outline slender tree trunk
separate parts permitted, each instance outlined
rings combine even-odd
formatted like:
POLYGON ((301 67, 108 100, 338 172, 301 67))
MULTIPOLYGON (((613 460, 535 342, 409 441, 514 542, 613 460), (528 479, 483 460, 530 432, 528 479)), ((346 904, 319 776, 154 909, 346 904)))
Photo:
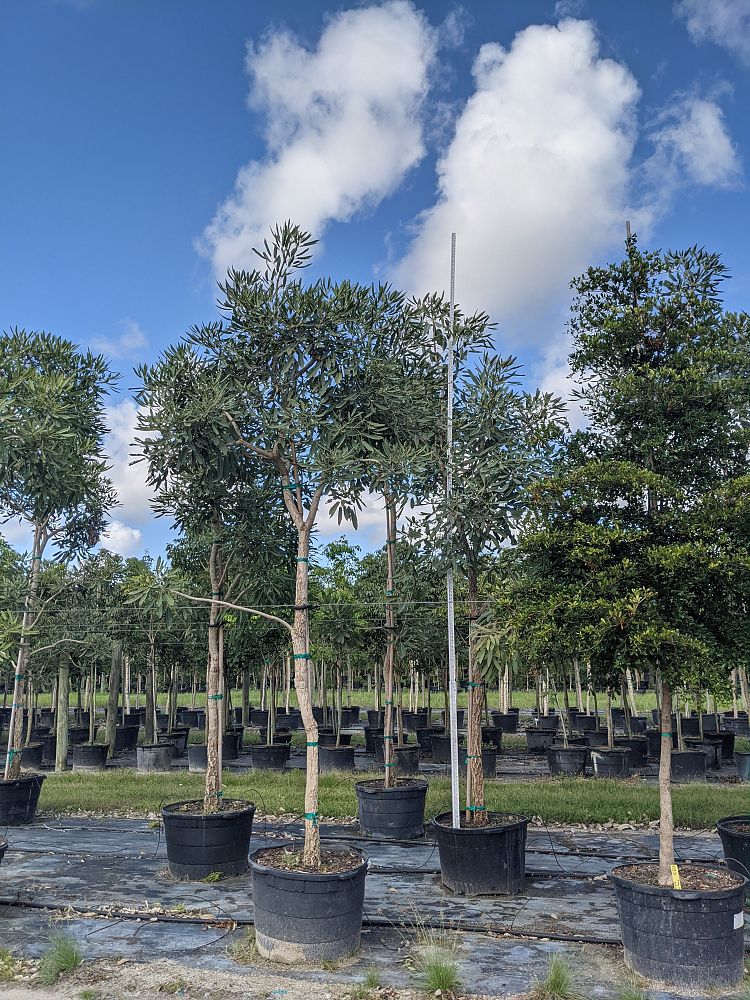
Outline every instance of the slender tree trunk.
POLYGON ((573 660, 576 695, 576 704, 579 711, 583 711, 584 705, 579 662, 577 657, 573 660))
POLYGON ((739 666, 737 670, 739 677, 742 701, 744 706, 744 711, 750 715, 750 695, 748 683, 748 677, 747 672, 743 666, 739 666))
POLYGON ((396 534, 396 513, 395 506, 388 491, 385 492, 387 574, 385 597, 385 624, 386 634, 385 687, 386 692, 384 722, 384 784, 387 789, 394 785, 394 774, 395 766, 393 750, 394 738, 393 710, 395 655, 395 556, 396 534))
POLYGON ((485 788, 481 754, 482 746, 482 710, 484 702, 484 686, 481 674, 477 666, 474 635, 479 608, 478 595, 478 581, 475 567, 470 566, 467 573, 469 627, 468 644, 469 703, 468 710, 467 757, 467 799, 466 824, 479 827, 487 825, 487 817, 485 805, 485 788))
POLYGON ((89 742, 93 744, 95 736, 96 695, 96 666, 92 665, 90 669, 88 688, 89 732, 89 742))
POLYGON ((149 635, 148 667, 146 678, 146 705, 145 720, 144 724, 145 728, 145 743, 150 744, 156 742, 155 708, 154 691, 155 657, 155 638, 152 625, 149 635))
POLYGON ((70 654, 65 651, 60 654, 58 665, 57 699, 55 708, 56 738, 55 772, 64 772, 67 768, 68 746, 69 707, 70 654))
POLYGON ((608 689, 607 694, 606 721, 607 725, 608 739, 608 746, 611 750, 614 748, 614 728, 612 714, 612 700, 611 693, 608 689))
POLYGON ((118 641, 114 641, 112 650, 111 665, 109 677, 105 733, 105 741, 108 745, 108 758, 113 758, 115 751, 118 701, 122 660, 122 644, 118 641))
POLYGON ((737 685, 737 671, 735 667, 731 674, 731 682, 732 708, 733 718, 737 720, 738 716, 737 685))
POLYGON ((672 736, 671 731, 672 697, 670 687, 662 679, 661 690, 661 728, 659 773, 658 777, 660 809, 659 844, 659 885, 672 886, 671 867, 674 862, 674 831, 671 788, 671 768, 672 736))
POLYGON ((223 716, 222 705, 223 695, 222 686, 223 665, 221 661, 221 649, 220 633, 222 629, 220 601, 223 582, 220 545, 216 539, 222 529, 218 515, 214 515, 213 522, 214 540, 211 546, 209 561, 209 572, 212 601, 209 612, 208 633, 208 663, 206 685, 206 728, 207 766, 204 793, 204 810, 208 813, 220 811, 222 792, 222 752, 223 716))

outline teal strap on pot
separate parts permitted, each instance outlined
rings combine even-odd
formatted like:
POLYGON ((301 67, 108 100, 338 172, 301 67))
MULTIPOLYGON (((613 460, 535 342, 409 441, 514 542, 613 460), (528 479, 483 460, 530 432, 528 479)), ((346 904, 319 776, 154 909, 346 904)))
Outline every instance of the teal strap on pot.
POLYGON ((306 745, 309 748, 316 747, 320 746, 318 742, 307 742, 306 745))
POLYGON ((221 693, 217 694, 213 694, 208 696, 209 700, 220 701, 218 700, 223 700, 223 695, 224 694, 221 693))
POLYGON ((318 812, 311 812, 309 813, 304 813, 304 819, 311 822, 314 827, 318 826, 318 812))
POLYGON ((663 737, 671 737, 673 736, 673 732, 661 732, 660 736, 661 735, 663 737))
POLYGON ((466 808, 470 811, 475 812, 482 811, 486 811, 486 805, 471 805, 466 808))
POLYGON ((311 653, 307 653, 293 654, 293 658, 296 660, 301 659, 312 659, 311 653))

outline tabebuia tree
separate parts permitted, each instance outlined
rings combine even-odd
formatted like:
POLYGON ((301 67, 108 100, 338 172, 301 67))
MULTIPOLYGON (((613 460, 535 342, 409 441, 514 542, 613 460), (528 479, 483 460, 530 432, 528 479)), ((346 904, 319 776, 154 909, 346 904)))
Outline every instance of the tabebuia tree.
POLYGON ((748 393, 748 317, 725 311, 720 294, 726 271, 718 256, 695 246, 681 252, 642 252, 634 237, 628 239, 623 261, 589 270, 572 284, 576 292, 571 323, 573 350, 570 363, 588 428, 572 436, 560 469, 533 493, 532 516, 519 543, 526 570, 538 579, 552 572, 558 585, 546 594, 549 606, 568 600, 564 613, 568 622, 579 614, 597 687, 618 691, 626 669, 646 668, 658 679, 661 713, 659 884, 671 885, 673 826, 670 788, 673 692, 679 687, 712 689, 745 659, 747 558, 746 508, 750 404, 748 393))
POLYGON ((0 518, 19 520, 27 526, 32 539, 15 664, 13 701, 4 779, 16 779, 20 773, 23 712, 16 709, 23 704, 28 671, 32 629, 38 624, 41 563, 48 546, 53 546, 56 559, 67 560, 82 555, 97 543, 109 508, 115 503, 115 494, 107 475, 102 441, 106 432, 104 399, 114 380, 103 357, 81 350, 69 341, 47 333, 14 329, 0 336, 0 518))

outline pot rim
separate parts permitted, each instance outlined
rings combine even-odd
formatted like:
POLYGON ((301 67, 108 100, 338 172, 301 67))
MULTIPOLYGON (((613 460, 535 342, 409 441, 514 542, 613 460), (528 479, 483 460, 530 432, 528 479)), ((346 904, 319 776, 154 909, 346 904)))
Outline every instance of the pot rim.
POLYGON ((249 814, 254 815, 256 807, 254 803, 243 799, 233 800, 245 802, 244 806, 239 809, 223 810, 216 813, 203 813, 203 798, 194 800, 181 800, 166 804, 162 806, 161 813, 164 820, 168 818, 179 820, 183 818, 190 819, 202 818, 208 823, 220 819, 233 818, 249 814), (194 812, 182 811, 174 812, 176 806, 193 805, 193 803, 201 807, 194 812))
POLYGON ((716 829, 719 831, 723 830, 735 836, 745 839, 750 839, 750 832, 735 831, 728 829, 727 824, 740 822, 750 825, 750 812, 743 814, 738 814, 721 818, 716 821, 716 829))
POLYGON ((613 747, 603 747, 591 747, 590 749, 592 753, 616 754, 614 755, 623 754, 628 754, 632 751, 630 747, 617 746, 613 747))
MULTIPOLYGON (((305 872, 293 870, 280 869, 259 863, 256 856, 269 848, 265 846, 258 848, 249 855, 249 865, 253 874, 257 871, 263 874, 267 874, 294 881, 306 881, 311 879, 317 882, 332 881, 347 881, 359 875, 364 870, 366 876, 369 863, 369 855, 360 848, 332 846, 327 845, 325 850, 337 853, 354 853, 360 856, 360 864, 356 867, 345 872, 305 872)), ((293 841, 291 847, 301 847, 302 841, 293 841)))
POLYGON ((497 832, 525 827, 530 823, 530 819, 524 816, 518 815, 513 822, 498 824, 489 824, 483 827, 471 828, 457 828, 437 822, 442 817, 452 817, 451 813, 446 811, 435 815, 430 822, 430 826, 437 830, 463 835, 470 836, 481 835, 490 832, 497 832))
MULTIPOLYGON (((611 870, 608 877, 617 886, 628 888, 633 888, 646 895, 657 895, 682 900, 715 899, 729 898, 739 891, 743 892, 748 883, 748 879, 743 876, 724 867, 708 864, 700 864, 691 862, 689 867, 696 867, 728 873, 739 880, 734 887, 719 889, 704 889, 678 890, 668 886, 645 885, 637 881, 618 874, 619 870, 632 864, 617 866, 611 870)), ((639 866, 647 866, 658 870, 658 862, 638 862, 639 866)))
POLYGON ((0 786, 11 786, 20 783, 36 781, 40 783, 47 778, 47 773, 32 771, 21 775, 17 778, 9 779, 0 778, 0 786))
POLYGON ((355 792, 359 793, 360 789, 363 794, 375 796, 382 795, 386 796, 396 792, 411 791, 416 790, 421 791, 428 788, 428 781, 424 778, 416 776, 412 778, 399 778, 398 781, 404 781, 404 784, 397 785, 390 788, 380 787, 375 787, 376 784, 382 782, 382 778, 371 779, 355 782, 355 792))

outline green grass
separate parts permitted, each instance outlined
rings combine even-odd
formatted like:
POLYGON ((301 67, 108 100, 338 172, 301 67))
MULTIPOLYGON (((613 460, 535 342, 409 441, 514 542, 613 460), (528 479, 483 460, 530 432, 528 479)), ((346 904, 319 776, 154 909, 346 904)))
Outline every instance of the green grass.
POLYGON ((422 958, 420 964, 421 987, 428 993, 433 994, 439 991, 443 994, 455 992, 459 986, 458 967, 457 963, 450 953, 439 949, 434 949, 422 958))
POLYGON ((38 972, 41 982, 46 985, 52 985, 63 975, 72 971, 82 963, 82 957, 76 941, 71 937, 63 933, 57 933, 51 936, 49 945, 42 957, 38 972))
POLYGON ((647 995, 637 984, 628 984, 617 993, 617 1000, 649 1000, 647 995))
POLYGON ((19 968, 19 963, 8 948, 2 947, 0 950, 0 982, 10 982, 18 972, 19 968))
MULTIPOLYGON (((658 789, 638 780, 627 781, 574 778, 551 778, 528 782, 508 783, 491 780, 486 783, 486 803, 493 810, 541 817, 544 821, 565 823, 646 822, 659 818, 658 789)), ((110 815, 144 815, 158 811, 165 802, 203 798, 204 777, 186 772, 164 775, 138 775, 132 770, 114 769, 102 774, 50 773, 41 788, 40 810, 52 813, 100 812, 110 815)), ((253 800, 261 812, 271 815, 304 813, 304 773, 301 769, 284 772, 251 772, 247 774, 225 773, 225 797, 253 800)), ((736 787, 696 783, 673 787, 674 819, 679 828, 710 829, 719 818, 736 813, 736 787)), ((320 778, 320 812, 323 817, 339 818, 356 816, 357 810, 354 782, 370 777, 382 777, 382 773, 359 774, 325 774, 320 778)), ((427 819, 450 808, 450 779, 446 776, 430 777, 426 807, 427 819)))
POLYGON ((546 977, 535 982, 530 995, 532 1000, 584 1000, 582 994, 578 991, 575 976, 568 962, 561 955, 553 954, 549 959, 546 977))

